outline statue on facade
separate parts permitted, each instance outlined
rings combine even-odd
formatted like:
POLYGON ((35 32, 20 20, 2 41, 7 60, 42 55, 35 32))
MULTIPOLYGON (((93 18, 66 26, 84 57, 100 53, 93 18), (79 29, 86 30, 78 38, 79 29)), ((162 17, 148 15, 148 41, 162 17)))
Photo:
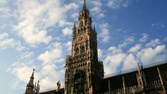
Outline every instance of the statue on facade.
POLYGON ((61 87, 61 82, 59 81, 61 80, 57 81, 57 91, 59 91, 61 87))

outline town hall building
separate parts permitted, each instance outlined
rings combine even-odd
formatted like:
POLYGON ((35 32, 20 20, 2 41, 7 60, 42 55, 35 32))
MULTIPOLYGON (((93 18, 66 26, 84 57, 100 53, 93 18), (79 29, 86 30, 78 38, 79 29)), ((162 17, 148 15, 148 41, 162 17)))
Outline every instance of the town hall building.
POLYGON ((40 86, 39 88, 39 84, 35 85, 34 84, 33 79, 34 81, 34 71, 33 73, 28 84, 27 85, 25 92, 25 94, 166 94, 167 86, 167 62, 160 64, 152 66, 150 66, 142 67, 139 63, 137 68, 128 72, 125 72, 113 75, 104 76, 104 71, 103 62, 98 60, 97 45, 97 35, 96 30, 94 26, 92 26, 92 17, 91 19, 89 10, 86 5, 86 0, 84 0, 83 8, 82 9, 79 14, 79 18, 77 20, 74 24, 73 29, 72 40, 72 44, 71 55, 66 57, 65 70, 65 76, 64 81, 65 85, 64 88, 61 88, 61 84, 57 83, 58 88, 57 89, 44 92, 39 92, 40 86))

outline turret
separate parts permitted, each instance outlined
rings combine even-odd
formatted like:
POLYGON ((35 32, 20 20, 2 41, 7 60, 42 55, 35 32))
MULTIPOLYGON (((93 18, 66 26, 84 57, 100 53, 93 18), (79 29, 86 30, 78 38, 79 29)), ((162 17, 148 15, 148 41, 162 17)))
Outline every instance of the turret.
POLYGON ((39 79, 38 82, 36 86, 36 90, 35 94, 39 94, 40 88, 39 79))
POLYGON ((40 87, 39 84, 39 80, 37 85, 36 82, 34 85, 34 75, 35 69, 33 69, 33 71, 29 81, 26 87, 26 89, 25 94, 39 94, 40 87))
POLYGON ((33 71, 29 81, 26 88, 25 94, 35 94, 33 93, 34 85, 34 73, 35 69, 33 69, 33 71))
POLYGON ((137 76, 138 86, 141 87, 141 90, 142 88, 144 93, 145 86, 144 79, 145 81, 144 75, 142 69, 143 69, 142 66, 142 64, 141 66, 138 62, 137 65, 137 72, 138 70, 137 76))

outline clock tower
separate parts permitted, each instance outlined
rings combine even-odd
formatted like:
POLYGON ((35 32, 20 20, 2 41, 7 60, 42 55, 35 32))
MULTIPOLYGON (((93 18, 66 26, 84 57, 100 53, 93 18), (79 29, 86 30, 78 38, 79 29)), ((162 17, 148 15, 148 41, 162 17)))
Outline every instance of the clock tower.
POLYGON ((74 23, 72 38, 72 47, 71 56, 67 56, 66 60, 65 71, 65 94, 97 94, 97 93, 100 89, 101 80, 103 79, 104 73, 103 66, 103 62, 99 62, 98 60, 97 45, 97 34, 95 28, 96 27, 92 28, 92 20, 90 16, 89 11, 87 8, 86 4, 86 0, 84 0, 84 2, 82 10, 80 11, 78 20, 74 23))

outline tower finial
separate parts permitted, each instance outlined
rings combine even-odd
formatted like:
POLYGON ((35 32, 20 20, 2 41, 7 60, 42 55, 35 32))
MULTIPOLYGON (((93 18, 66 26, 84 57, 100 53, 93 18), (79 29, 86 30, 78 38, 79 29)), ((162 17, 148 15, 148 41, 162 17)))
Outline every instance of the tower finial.
POLYGON ((34 78, 35 67, 34 69, 33 67, 33 72, 31 77, 34 78))
POLYGON ((35 72, 35 68, 33 68, 33 74, 35 72))
POLYGON ((37 92, 36 93, 38 94, 40 90, 40 84, 39 86, 40 81, 38 79, 37 88, 37 92))
POLYGON ((83 9, 86 9, 86 0, 84 0, 83 9))

